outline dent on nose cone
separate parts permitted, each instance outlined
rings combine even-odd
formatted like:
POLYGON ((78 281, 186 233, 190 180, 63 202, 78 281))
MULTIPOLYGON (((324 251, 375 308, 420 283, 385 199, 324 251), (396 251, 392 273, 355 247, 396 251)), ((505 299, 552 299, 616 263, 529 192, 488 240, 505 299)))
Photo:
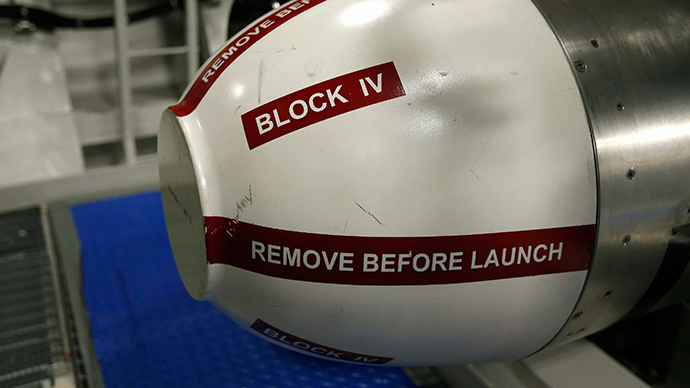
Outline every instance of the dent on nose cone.
POLYGON ((583 286, 593 247, 596 199, 592 146, 584 110, 567 60, 549 27, 531 2, 476 1, 436 3, 324 0, 291 2, 242 30, 205 64, 179 104, 165 113, 161 136, 161 182, 170 234, 181 276, 192 296, 210 300, 245 329, 275 344, 318 357, 357 363, 397 365, 488 362, 526 357, 549 342, 567 319, 583 286))

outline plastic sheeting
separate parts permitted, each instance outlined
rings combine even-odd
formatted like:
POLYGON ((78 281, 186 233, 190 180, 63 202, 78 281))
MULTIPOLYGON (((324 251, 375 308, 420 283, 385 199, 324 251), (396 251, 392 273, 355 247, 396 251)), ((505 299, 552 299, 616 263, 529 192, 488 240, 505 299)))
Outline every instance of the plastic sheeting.
POLYGON ((0 186, 13 186, 25 183, 79 174, 85 169, 82 156, 62 61, 56 49, 54 37, 40 33, 33 35, 20 37, 7 44, 0 54, 0 186))

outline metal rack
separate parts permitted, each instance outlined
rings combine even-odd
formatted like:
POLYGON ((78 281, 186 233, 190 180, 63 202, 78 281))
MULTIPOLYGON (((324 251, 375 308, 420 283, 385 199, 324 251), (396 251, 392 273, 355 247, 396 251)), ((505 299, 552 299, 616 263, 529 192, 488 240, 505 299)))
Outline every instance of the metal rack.
POLYGON ((0 387, 15 387, 42 381, 53 381, 60 376, 70 377, 73 369, 69 334, 67 327, 68 312, 65 305, 59 266, 54 252, 46 208, 33 208, 5 214, 0 217, 0 298, 0 387))
POLYGON ((119 92, 120 104, 119 109, 122 132, 122 141, 126 164, 130 166, 137 164, 137 154, 134 129, 132 95, 132 83, 131 79, 132 69, 130 59, 137 57, 146 57, 176 55, 187 55, 187 81, 192 80, 199 66, 198 1, 194 0, 185 0, 185 46, 166 47, 132 50, 129 46, 127 0, 114 0, 115 20, 116 55, 119 81, 119 92))

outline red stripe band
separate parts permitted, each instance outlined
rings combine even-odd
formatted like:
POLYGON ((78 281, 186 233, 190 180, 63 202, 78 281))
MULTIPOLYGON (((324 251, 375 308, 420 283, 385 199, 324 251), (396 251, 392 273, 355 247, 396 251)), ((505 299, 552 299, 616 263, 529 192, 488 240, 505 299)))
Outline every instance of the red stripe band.
POLYGON ((240 55, 273 30, 289 20, 327 0, 295 0, 287 4, 255 23, 241 34, 227 44, 224 49, 218 52, 214 58, 210 60, 179 103, 170 108, 176 116, 183 117, 194 111, 202 99, 224 70, 240 55))
POLYGON ((550 274, 584 270, 588 269, 593 250, 596 225, 586 225, 545 229, 472 235, 417 237, 368 237, 316 234, 269 228, 222 217, 205 216, 207 255, 209 264, 224 264, 272 277, 312 282, 357 285, 419 285, 464 283, 550 274))

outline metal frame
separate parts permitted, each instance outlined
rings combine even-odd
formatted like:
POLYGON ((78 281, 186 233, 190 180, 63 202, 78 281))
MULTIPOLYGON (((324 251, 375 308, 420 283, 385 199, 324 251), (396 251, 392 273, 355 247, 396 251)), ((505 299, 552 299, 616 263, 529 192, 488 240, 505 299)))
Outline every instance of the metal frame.
POLYGON ((159 188, 158 171, 158 164, 153 162, 145 162, 132 167, 123 166, 93 171, 80 175, 48 181, 42 181, 4 189, 0 189, 0 212, 3 212, 62 201, 73 201, 132 193, 147 190, 154 190, 159 188))
POLYGON ((72 317, 76 333, 77 345, 83 364, 87 383, 89 388, 104 388, 105 385, 93 344, 91 332, 91 327, 82 291, 81 258, 81 246, 68 204, 64 202, 45 207, 50 217, 50 223, 48 232, 54 234, 56 252, 60 256, 72 312, 72 317))
MULTIPOLYGON (((56 300, 64 349, 72 349, 76 346, 83 364, 88 386, 98 388, 105 387, 91 338, 90 324, 81 289, 81 254, 79 241, 68 203, 158 189, 158 167, 156 163, 143 163, 132 167, 119 167, 56 180, 34 183, 12 188, 0 190, 0 213, 38 206, 41 210, 41 221, 50 263, 53 284, 56 290, 56 300), (70 332, 72 324, 76 333, 76 343, 72 342, 75 338, 65 334, 70 332), (65 308, 61 295, 69 298, 69 308, 65 308), (59 279, 63 272, 64 280, 59 279)), ((74 364, 75 375, 79 366, 74 364)), ((80 386, 81 382, 77 379, 76 384, 80 386)), ((74 354, 75 363, 78 357, 74 354)))
POLYGON ((123 136, 122 141, 126 164, 133 167, 137 162, 137 154, 133 118, 131 68, 130 59, 136 57, 175 55, 187 54, 187 73, 188 81, 192 80, 196 73, 199 66, 199 27, 198 23, 199 13, 197 0, 185 0, 185 30, 186 42, 185 46, 130 50, 129 46, 127 0, 114 0, 115 18, 115 33, 117 64, 118 68, 120 105, 119 110, 123 136))
POLYGON ((55 293, 55 304, 57 308, 57 315, 61 334, 62 346, 65 350, 70 349, 70 344, 67 323, 67 314, 63 298, 64 293, 61 280, 59 263, 55 253, 55 245, 50 227, 48 209, 45 205, 40 208, 40 219, 45 245, 46 254, 50 264, 52 282, 55 293))
POLYGON ((503 387, 526 388, 586 388, 597 387, 620 388, 651 388, 627 369, 589 341, 582 339, 554 349, 550 349, 523 360, 504 363, 482 364, 462 366, 443 366, 432 368, 449 388, 492 388, 503 387))

